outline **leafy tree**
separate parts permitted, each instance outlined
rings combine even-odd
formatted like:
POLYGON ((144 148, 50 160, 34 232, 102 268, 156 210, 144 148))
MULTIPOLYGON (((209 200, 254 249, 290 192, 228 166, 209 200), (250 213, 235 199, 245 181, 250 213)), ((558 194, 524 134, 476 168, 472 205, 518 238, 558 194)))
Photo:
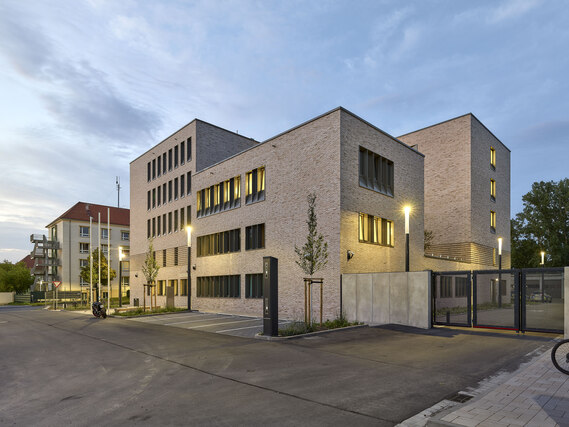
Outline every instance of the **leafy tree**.
POLYGON ((312 277, 314 273, 322 268, 327 264, 328 252, 328 244, 324 240, 323 235, 317 232, 317 219, 315 211, 316 201, 316 194, 308 194, 307 200, 308 202, 308 218, 306 222, 308 226, 307 242, 299 249, 295 244, 295 251, 298 257, 297 263, 306 274, 312 277))
POLYGON ((23 262, 20 262, 13 264, 5 259, 0 265, 0 292, 15 292, 20 293, 28 291, 34 282, 34 278, 32 277, 30 272, 23 262))
MULTIPOLYGON (((93 260, 93 280, 92 282, 95 286, 99 281, 99 249, 93 250, 92 254, 88 257, 86 265, 81 268, 80 277, 86 282, 90 282, 90 268, 91 256, 93 260)), ((101 284, 106 284, 108 281, 108 262, 102 250, 100 254, 101 272, 101 284)), ((113 280, 116 276, 116 272, 114 269, 110 269, 110 279, 113 280)))
POLYGON ((547 255, 547 266, 569 266, 569 179, 566 178, 557 182, 535 182, 532 186, 532 190, 523 196, 524 207, 522 212, 517 214, 512 223, 512 265, 519 268, 537 266, 540 261, 540 251, 545 251, 547 255))
POLYGON ((142 271, 145 277, 148 284, 153 284, 158 274, 160 268, 157 263, 155 258, 152 238, 149 242, 148 250, 146 254, 146 258, 144 263, 142 266, 142 271))

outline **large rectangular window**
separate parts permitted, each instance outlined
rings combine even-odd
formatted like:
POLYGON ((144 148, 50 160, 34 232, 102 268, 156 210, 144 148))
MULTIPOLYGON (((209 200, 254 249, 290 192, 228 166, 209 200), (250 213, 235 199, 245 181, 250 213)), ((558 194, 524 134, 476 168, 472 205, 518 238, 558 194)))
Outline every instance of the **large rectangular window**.
POLYGON ((389 220, 371 215, 360 213, 359 216, 358 226, 359 242, 388 246, 394 246, 393 240, 394 232, 393 222, 389 220))
POLYGON ((360 146, 359 153, 359 182, 360 186, 391 196, 394 196, 394 163, 387 159, 360 146))
POLYGON ((198 257, 238 252, 240 251, 240 228, 231 230, 197 237, 197 255, 198 257))
POLYGON ((261 167, 246 173, 246 204, 255 203, 253 202, 261 201, 265 199, 265 167, 261 167))
POLYGON ((197 277, 197 289, 196 291, 197 297, 224 298, 240 298, 240 275, 225 275, 223 276, 211 276, 197 277))
POLYGON ((245 274, 245 298, 263 298, 263 286, 262 273, 257 274, 245 274))
POLYGON ((255 225, 246 227, 245 232, 246 245, 245 249, 248 250, 264 248, 265 246, 265 224, 259 224, 255 225))

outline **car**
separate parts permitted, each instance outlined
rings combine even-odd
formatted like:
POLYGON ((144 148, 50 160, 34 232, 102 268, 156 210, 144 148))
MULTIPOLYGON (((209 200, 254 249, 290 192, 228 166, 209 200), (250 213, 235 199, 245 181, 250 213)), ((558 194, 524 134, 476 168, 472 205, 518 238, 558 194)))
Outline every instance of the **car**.
POLYGON ((530 301, 539 302, 546 302, 551 303, 552 299, 551 295, 537 291, 531 294, 529 299, 530 301))

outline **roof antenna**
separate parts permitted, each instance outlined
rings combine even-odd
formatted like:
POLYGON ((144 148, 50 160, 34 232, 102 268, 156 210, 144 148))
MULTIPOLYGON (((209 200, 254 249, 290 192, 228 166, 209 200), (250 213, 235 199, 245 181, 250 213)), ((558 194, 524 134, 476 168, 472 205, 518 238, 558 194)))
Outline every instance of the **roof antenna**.
POLYGON ((121 189, 120 182, 120 178, 118 175, 116 178, 117 196, 117 207, 120 208, 120 187, 121 189))

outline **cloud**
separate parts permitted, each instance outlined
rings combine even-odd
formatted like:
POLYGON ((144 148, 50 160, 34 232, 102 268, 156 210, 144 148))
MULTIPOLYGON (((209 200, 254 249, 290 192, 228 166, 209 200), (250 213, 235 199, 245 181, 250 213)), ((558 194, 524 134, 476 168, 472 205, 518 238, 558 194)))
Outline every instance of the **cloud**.
POLYGON ((503 3, 499 6, 491 11, 487 19, 489 23, 495 24, 520 17, 538 6, 542 2, 539 0, 510 0, 503 3))

